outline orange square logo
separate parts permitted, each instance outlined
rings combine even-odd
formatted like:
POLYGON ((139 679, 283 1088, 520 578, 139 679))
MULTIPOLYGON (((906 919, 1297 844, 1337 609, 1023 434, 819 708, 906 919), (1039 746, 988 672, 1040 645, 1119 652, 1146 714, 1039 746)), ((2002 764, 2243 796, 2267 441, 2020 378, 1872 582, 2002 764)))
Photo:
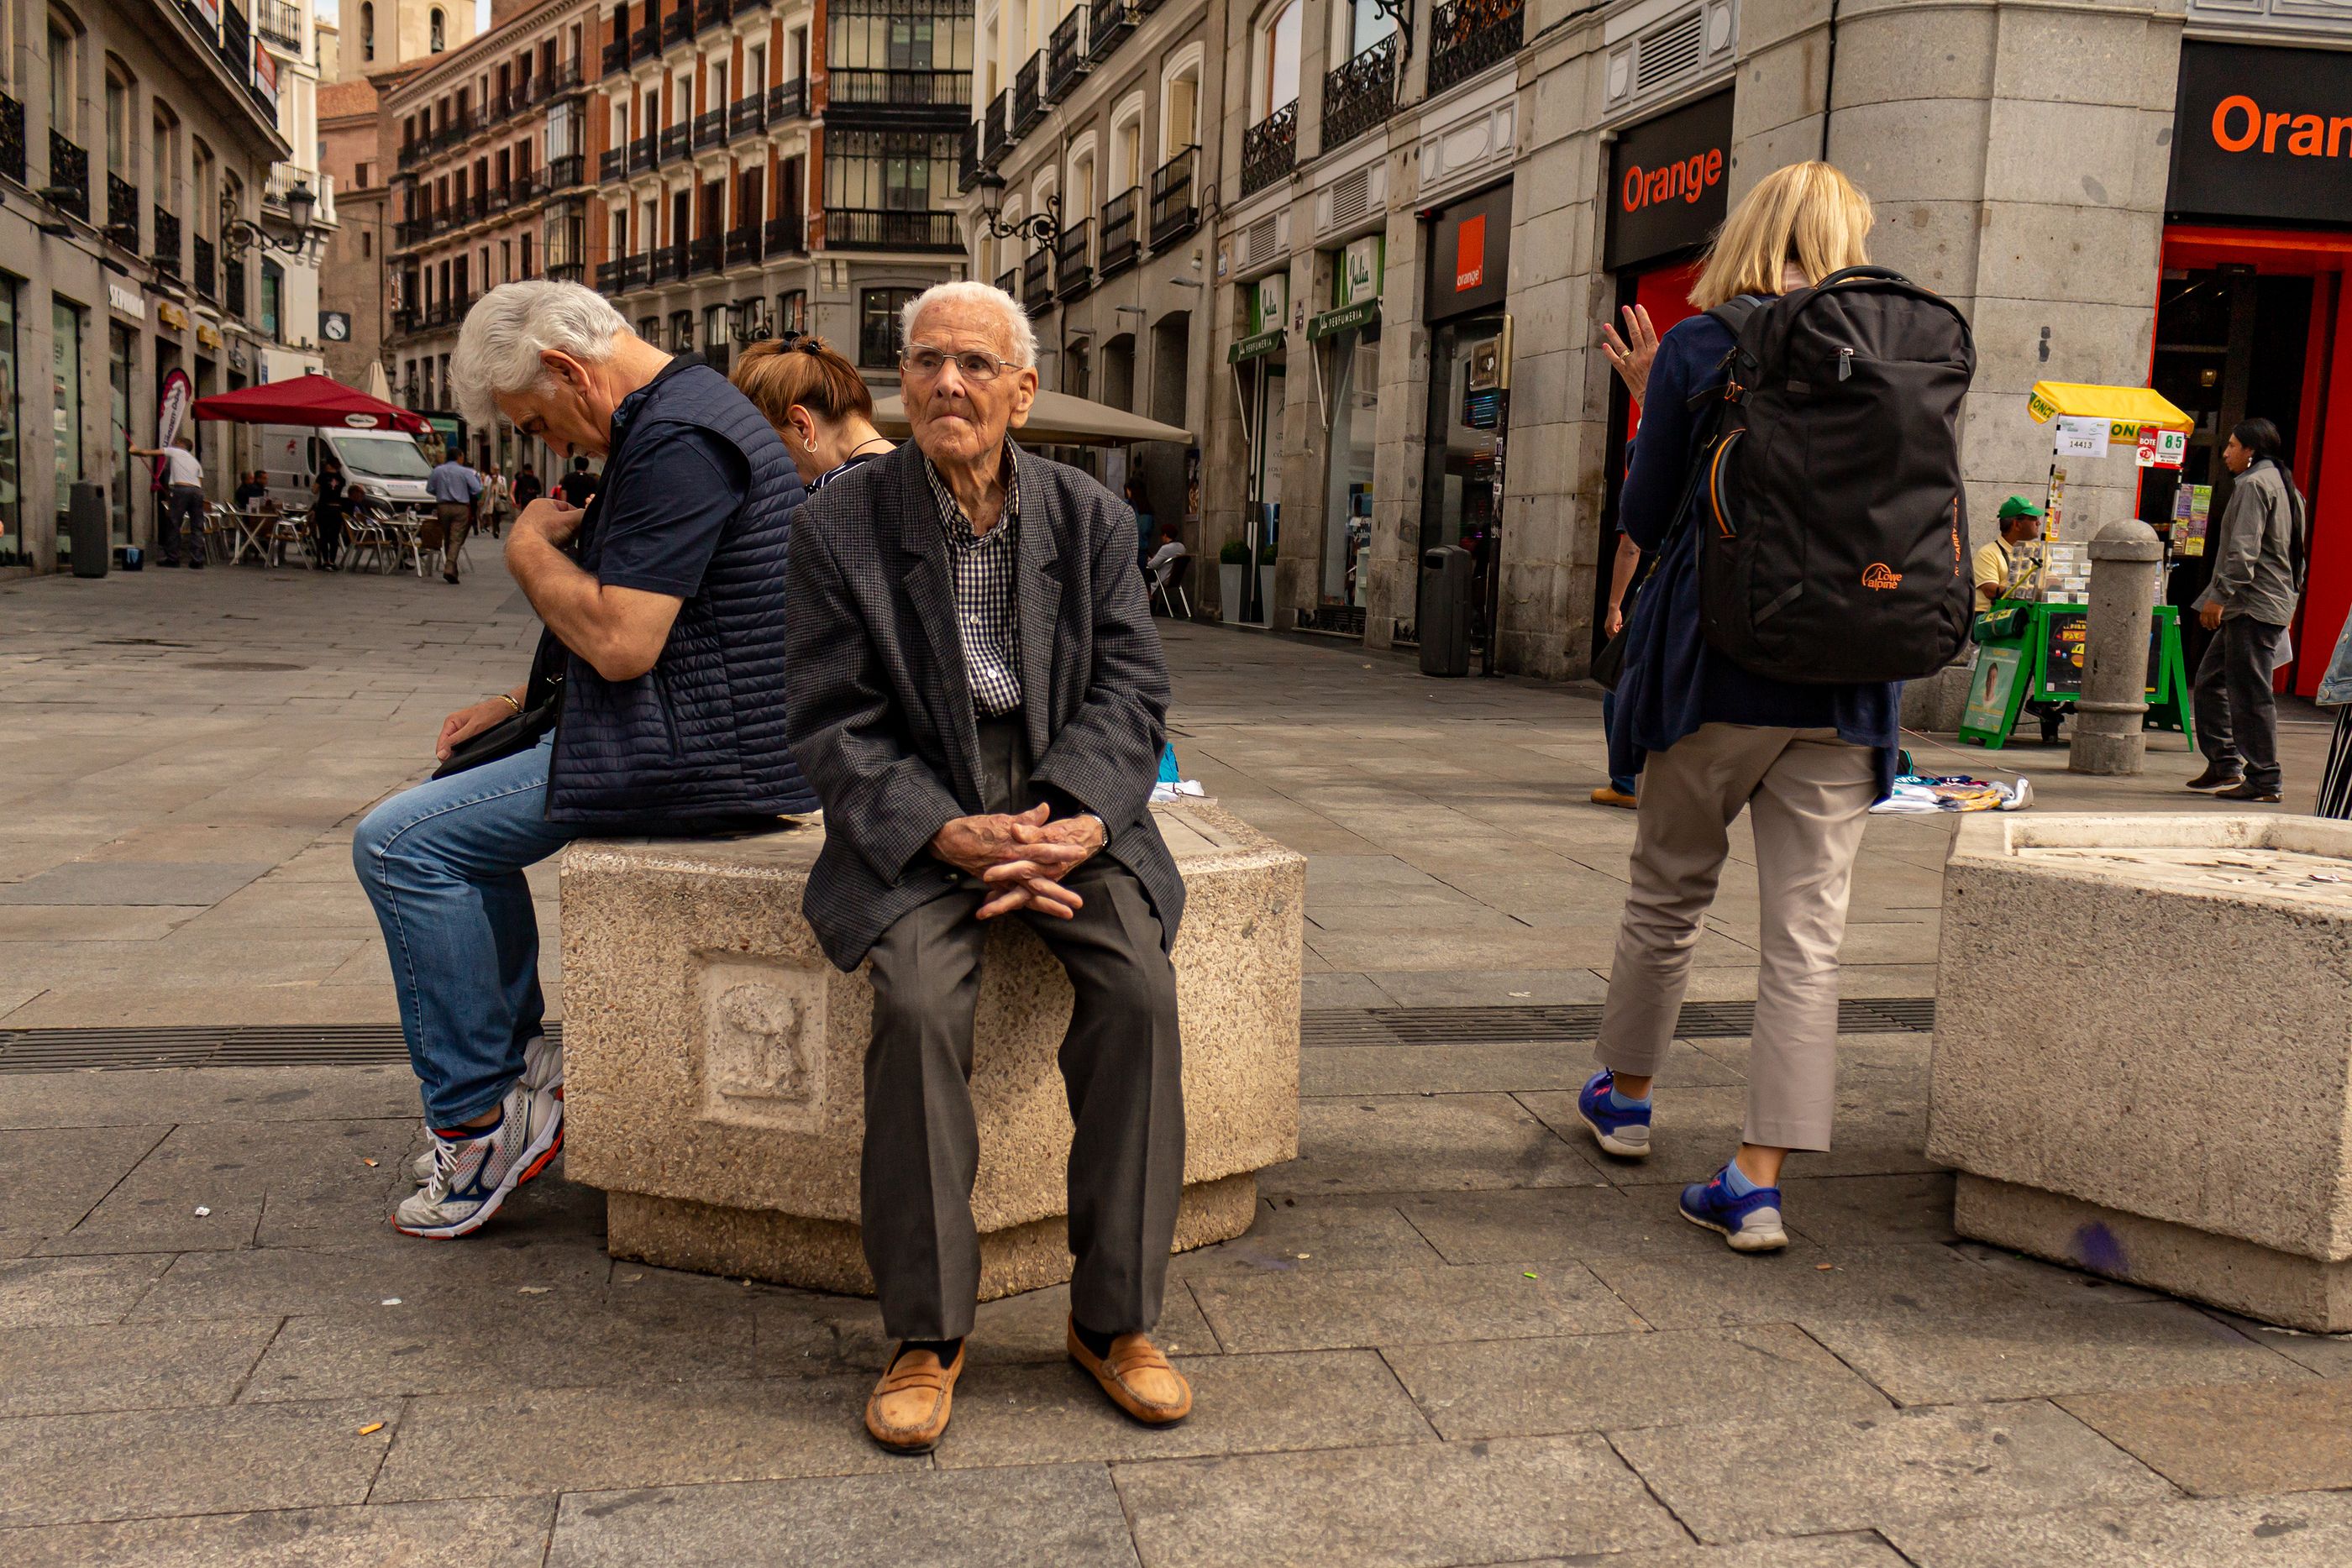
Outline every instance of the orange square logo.
POLYGON ((1484 214, 1465 218, 1458 226, 1454 288, 1457 293, 1480 287, 1484 280, 1484 256, 1486 217, 1484 214))

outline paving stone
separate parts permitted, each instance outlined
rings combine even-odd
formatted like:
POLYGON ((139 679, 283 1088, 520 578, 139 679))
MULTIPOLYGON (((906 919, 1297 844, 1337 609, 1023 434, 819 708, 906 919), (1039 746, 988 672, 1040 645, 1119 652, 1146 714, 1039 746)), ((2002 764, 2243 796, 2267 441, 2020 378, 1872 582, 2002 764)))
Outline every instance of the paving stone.
POLYGON ((484 1300, 504 1300, 527 1284, 560 1291, 591 1292, 603 1288, 612 1265, 598 1249, 575 1241, 535 1243, 485 1232, 460 1247, 399 1237, 386 1227, 382 1233, 341 1248, 277 1248, 229 1252, 184 1254, 169 1261, 157 1255, 150 1266, 163 1276, 138 1303, 134 1320, 320 1314, 369 1320, 371 1333, 389 1332, 388 1312, 429 1322, 465 1311, 484 1300), (397 1299, 399 1307, 383 1307, 385 1299, 397 1299))
POLYGON ((2352 1487, 2352 1385, 2328 1378, 2292 1382, 2181 1387, 2084 1395, 2058 1400, 2061 1406, 2192 1495, 2280 1492, 2352 1487))
POLYGON ((562 1499, 547 1568, 647 1568, 650 1564, 788 1563, 794 1568, 865 1568, 887 1563, 910 1568, 1002 1568, 1008 1563, 1065 1568, 1136 1568, 1134 1547, 1109 1473, 1098 1463, 943 1472, 901 1458, 884 1475, 568 1494, 562 1499))
POLYGON ((481 1291, 462 1312, 462 1333, 439 1314, 387 1312, 365 1330, 342 1318, 291 1318, 250 1377, 240 1398, 248 1403, 369 1396, 479 1394, 533 1389, 750 1377, 754 1371, 754 1309, 748 1300, 695 1311, 656 1297, 641 1302, 599 1291, 524 1296, 510 1285, 502 1298, 481 1291))
MULTIPOLYGON (((1925 1155, 1926 1077, 1906 1074, 1900 1091, 1883 1082, 1861 1086, 1842 1079, 1831 1152, 1792 1154, 1786 1170, 1790 1178, 1931 1172, 1940 1168, 1925 1155)), ((1610 1181, 1622 1185, 1681 1185, 1708 1179, 1738 1148, 1745 1123, 1748 1092, 1741 1086, 1664 1086, 1657 1092, 1651 1156, 1642 1161, 1610 1160, 1602 1168, 1610 1181)), ((1573 1092, 1528 1092, 1517 1098, 1565 1138, 1591 1140, 1578 1114, 1573 1092)))
POLYGON ((1510 1097, 1497 1093, 1431 1096, 1309 1099, 1301 1103, 1300 1158, 1259 1173, 1260 1192, 1271 1196, 1392 1191, 1404 1182, 1418 1191, 1598 1185, 1604 1179, 1565 1142, 1510 1097))
POLYGON ((364 1500, 401 1415, 396 1400, 54 1416, 0 1421, 0 1527, 358 1503, 364 1500), (359 1430, 379 1421, 386 1426, 368 1436, 359 1430))
MULTIPOLYGON (((1689 1225, 1675 1210, 1675 1189, 1653 1186, 1532 1189, 1406 1196, 1396 1199, 1401 1212, 1450 1264, 1512 1263, 1529 1268, 1542 1262, 1597 1256, 1645 1256, 1712 1259, 1724 1249, 1721 1237, 1689 1225)), ((1792 1237, 1792 1249, 1813 1251, 1811 1242, 1792 1237)))
POLYGON ((0 1257, 24 1256, 40 1242, 68 1231, 169 1134, 167 1125, 131 1125, 98 1128, 0 1131, 0 1192, 8 1196, 0 1207, 0 1257))
POLYGON ((1373 970, 1365 975, 1394 1005, 1411 1007, 1595 1004, 1605 1000, 1606 982, 1588 967, 1577 967, 1540 969, 1373 970))
POLYGON ((1548 1265, 1534 1281, 1508 1266, 1307 1272, 1280 1275, 1205 1275, 1192 1281, 1193 1293, 1227 1353, 1344 1348, 1457 1340, 1507 1340, 1556 1335, 1639 1331, 1642 1322, 1585 1269, 1571 1262, 1548 1265))
POLYGON ((1139 1459, 1430 1441, 1435 1437, 1380 1355, 1369 1350, 1175 1358, 1194 1391, 1194 1411, 1178 1426, 1154 1429, 1136 1423, 1113 1407, 1092 1377, 1066 1358, 1058 1364, 968 1369, 958 1385, 952 1427, 935 1455, 941 1468, 987 1467, 1092 1459, 1139 1459))
POLYGON ((268 862, 75 862, 0 887, 0 904, 148 906, 167 905, 203 906, 216 904, 272 869, 268 862))
POLYGON ((1962 1240, 1948 1249, 1952 1253, 2044 1302, 2057 1305, 2109 1304, 2171 1300, 2159 1291, 2033 1259, 1981 1243, 1962 1240))
POLYGON ((2282 1329, 2215 1308, 2200 1308, 2220 1322, 2325 1377, 2352 1376, 2352 1334, 2319 1334, 2282 1329))
POLYGON ((1848 1320, 1907 1315, 1926 1320, 1960 1312, 2037 1312, 2046 1305, 2016 1286, 1938 1246, 1807 1249, 1794 1248, 1777 1253, 1740 1255, 1719 1246, 1706 1258, 1670 1258, 1591 1255, 1584 1263, 1651 1326, 1662 1329, 1771 1322, 1848 1320))
POLYGON ((496 1398, 433 1397, 410 1400, 401 1433, 369 1496, 373 1501, 688 1485, 720 1481, 874 1472, 900 1462, 874 1445, 864 1430, 861 1413, 873 1379, 835 1378, 678 1383, 520 1392, 496 1398))
POLYGON ((1483 1563, 1680 1543, 1687 1538, 1601 1438, 1578 1436, 1120 1464, 1112 1467, 1144 1568, 1307 1568, 1483 1563))
POLYGON ((1800 1330, 1786 1324, 1746 1328, 1616 1334, 1519 1342, 1427 1344, 1391 1347, 1382 1354, 1423 1414, 1447 1440, 1818 1415, 1824 1417, 1882 1415, 1892 1408, 1885 1398, 1800 1330))
MULTIPOLYGON (((758 1369, 769 1375, 878 1377, 898 1343, 883 1333, 877 1305, 868 1300, 802 1291, 777 1291, 755 1302, 758 1369)), ((967 1344, 967 1367, 1059 1362, 1067 1359, 1068 1286, 1064 1284, 980 1304, 967 1344)), ((1216 1339, 1182 1281, 1171 1277, 1160 1318, 1151 1333, 1155 1343, 1171 1354, 1213 1354, 1218 1349, 1216 1339)), ((616 1265, 612 1298, 625 1299, 632 1264, 616 1265)))
POLYGON ((446 1560, 454 1542, 463 1542, 463 1559, 469 1568, 541 1568, 552 1522, 556 1499, 533 1498, 290 1510, 92 1525, 54 1526, 12 1531, 6 1541, 15 1568, 83 1568, 91 1563, 170 1564, 172 1568, 383 1568, 388 1564, 420 1564, 446 1560))
POLYGON ((386 1119, 419 1114, 416 1082, 405 1067, 211 1068, 147 1071, 83 1071, 14 1074, 0 1081, 0 1128, 93 1128, 154 1124, 160 1130, 170 1124, 386 1119))
POLYGON ((0 1417, 229 1404, 280 1325, 272 1318, 178 1324, 107 1324, 0 1330, 0 1417))
POLYGON ((1809 1239, 1829 1247, 1868 1247, 1901 1243, 1945 1243, 1958 1239, 1951 1226, 1955 1184, 1952 1173, 1940 1171, 1916 1174, 1783 1178, 1784 1222, 1809 1239))
POLYGON ((1502 1564, 1496 1568, 1910 1568, 1905 1558, 1875 1532, 1833 1534, 1722 1546, 1692 1546, 1610 1555, 1604 1558, 1556 1559, 1545 1563, 1502 1564))
MULTIPOLYGON (((1596 1071, 1589 1045, 1564 1041, 1420 1046, 1335 1046, 1308 1048, 1301 1052, 1301 1093, 1308 1097, 1560 1091, 1574 1093, 1596 1071)), ((1744 1082, 1736 1070, 1703 1055, 1685 1043, 1671 1047, 1665 1076, 1677 1083, 1731 1084, 1744 1082)))
POLYGON ((1703 1542, 1855 1530, 1954 1515, 2021 1513, 2082 1505, 2158 1500, 2177 1495, 2164 1480, 2052 1405, 2032 1402, 1904 1411, 1885 1417, 1736 1423, 1615 1434, 1613 1444, 1655 1494, 1703 1542))
POLYGON ((2339 1493, 2308 1493, 2293 1496, 2180 1501, 2132 1507, 2073 1510, 2011 1517, 1982 1517, 1889 1526, 1886 1533, 1918 1568, 2043 1568, 2055 1563, 2096 1563, 2101 1568, 2178 1568, 2189 1564, 2252 1568, 2336 1568, 2352 1560, 2352 1498, 2339 1493))
POLYGON ((1261 1201, 1259 1216, 1246 1234, 1233 1240, 1182 1255, 1180 1270, 1187 1278, 1227 1268, 1282 1272, 1341 1268, 1433 1266, 1444 1261, 1389 1199, 1351 1197, 1283 1197, 1261 1201))
POLYGON ((56 1259, 36 1258, 0 1262, 0 1329, 112 1322, 121 1319, 148 1292, 173 1260, 166 1255, 129 1256, 56 1259))
POLYGON ((2307 1370, 2183 1303, 2161 1302, 2053 1306, 2027 1312, 1877 1315, 1857 1321, 1804 1321, 1804 1327, 1838 1356, 1902 1405, 1941 1404, 2095 1393, 2182 1385, 2305 1380, 2307 1370))

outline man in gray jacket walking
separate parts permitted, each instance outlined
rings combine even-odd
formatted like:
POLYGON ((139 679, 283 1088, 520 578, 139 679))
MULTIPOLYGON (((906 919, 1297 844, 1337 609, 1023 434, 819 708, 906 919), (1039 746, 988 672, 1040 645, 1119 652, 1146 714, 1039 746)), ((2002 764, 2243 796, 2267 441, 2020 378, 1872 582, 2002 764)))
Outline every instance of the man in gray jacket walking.
POLYGON ((2188 788, 2217 791, 2215 798, 2238 802, 2276 803, 2281 800, 2282 776, 2276 750, 2276 706, 2272 676, 2302 585, 2306 526, 2303 501, 2281 459, 2282 439, 2272 421, 2254 417, 2239 424, 2226 442, 2222 460, 2236 478, 2221 524, 2218 556, 2210 581, 2197 601, 2202 626, 2215 632, 2200 660, 2193 688, 2196 739, 2209 766, 2188 788))

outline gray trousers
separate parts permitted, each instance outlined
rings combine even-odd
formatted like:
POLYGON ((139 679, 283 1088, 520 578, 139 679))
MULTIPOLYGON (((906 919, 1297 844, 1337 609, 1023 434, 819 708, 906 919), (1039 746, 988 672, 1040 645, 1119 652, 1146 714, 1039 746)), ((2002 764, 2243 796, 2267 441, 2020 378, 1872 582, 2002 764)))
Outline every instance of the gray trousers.
POLYGON ((2226 617, 2205 648, 2193 682, 2193 713, 2198 748, 2210 763, 2226 769, 2241 768, 2249 786, 2275 791, 2283 779, 2276 751, 2276 698, 2272 678, 2280 640, 2287 628, 2242 615, 2226 617))
MULTIPOLYGON (((1070 921, 1024 911, 1019 915, 1065 967, 1076 998, 1058 1057, 1075 1130, 1067 1173, 1072 1314, 1088 1329, 1111 1333, 1150 1330, 1159 1316, 1182 1185, 1185 1137, 1174 974, 1161 945, 1161 926, 1139 880, 1108 854, 1097 854, 1064 881, 1085 904, 1070 921)), ((972 915, 993 893, 976 878, 961 875, 949 892, 903 915, 873 946, 874 1026, 865 1065, 866 1125, 861 1167, 862 1238, 888 1334, 895 1339, 947 1340, 971 1332, 979 1281, 979 1248, 970 1201, 978 1166, 978 1135, 970 1095, 974 1015, 988 925, 972 915)), ((1034 803, 1019 715, 981 726, 988 810, 1021 810, 1034 803)))

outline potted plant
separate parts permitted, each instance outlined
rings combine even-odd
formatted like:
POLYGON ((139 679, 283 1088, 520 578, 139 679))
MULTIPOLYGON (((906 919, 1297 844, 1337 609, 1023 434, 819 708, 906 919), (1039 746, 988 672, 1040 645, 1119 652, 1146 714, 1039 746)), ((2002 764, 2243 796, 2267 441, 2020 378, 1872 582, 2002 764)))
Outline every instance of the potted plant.
POLYGON ((1221 549, 1219 556, 1221 597, 1220 601, 1224 620, 1234 623, 1241 623, 1244 616, 1244 572, 1249 561, 1249 549, 1245 542, 1236 539, 1227 541, 1221 549))

